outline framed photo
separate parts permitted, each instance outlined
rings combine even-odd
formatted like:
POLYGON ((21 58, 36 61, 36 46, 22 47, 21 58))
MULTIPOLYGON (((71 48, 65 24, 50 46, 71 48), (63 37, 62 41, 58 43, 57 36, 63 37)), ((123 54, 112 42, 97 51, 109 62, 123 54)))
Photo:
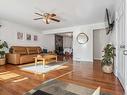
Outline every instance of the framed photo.
POLYGON ((31 40, 31 34, 26 34, 26 40, 31 40))
POLYGON ((19 32, 17 32, 17 39, 19 40, 23 40, 23 33, 19 32))
POLYGON ((36 35, 34 35, 34 41, 37 41, 38 40, 38 36, 36 35))

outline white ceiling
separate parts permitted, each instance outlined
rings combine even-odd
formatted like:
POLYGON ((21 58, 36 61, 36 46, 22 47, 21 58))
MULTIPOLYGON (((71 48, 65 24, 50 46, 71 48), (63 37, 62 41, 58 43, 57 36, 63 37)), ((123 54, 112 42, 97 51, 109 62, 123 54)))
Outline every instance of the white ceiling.
POLYGON ((79 25, 96 23, 103 22, 104 20, 105 12, 105 8, 113 8, 114 4, 115 4, 115 0, 0 0, 0 19, 3 19, 16 22, 17 23, 24 24, 24 25, 38 29, 45 30, 50 29, 67 27, 72 26, 79 25), (35 21, 36 20, 32 20, 38 16, 33 13, 38 12, 39 12, 39 10, 46 12, 52 12, 57 14, 61 20, 61 22, 60 23, 54 22, 48 25, 44 24, 41 20, 35 21))

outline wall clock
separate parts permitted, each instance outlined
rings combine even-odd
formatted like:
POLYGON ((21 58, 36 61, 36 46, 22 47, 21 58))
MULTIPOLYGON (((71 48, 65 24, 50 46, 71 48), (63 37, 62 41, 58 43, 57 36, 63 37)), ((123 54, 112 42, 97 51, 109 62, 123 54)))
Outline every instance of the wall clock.
POLYGON ((84 44, 88 42, 89 38, 88 37, 85 33, 82 33, 78 34, 77 38, 77 42, 80 44, 84 44))

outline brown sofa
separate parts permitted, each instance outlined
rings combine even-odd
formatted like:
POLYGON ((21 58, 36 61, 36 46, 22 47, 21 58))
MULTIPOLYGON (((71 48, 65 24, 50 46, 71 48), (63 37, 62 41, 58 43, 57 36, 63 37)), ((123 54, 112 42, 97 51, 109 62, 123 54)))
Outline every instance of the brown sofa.
POLYGON ((7 54, 7 62, 13 64, 22 64, 27 63, 34 62, 34 58, 32 57, 36 57, 38 55, 42 55, 42 51, 41 47, 32 47, 18 46, 12 46, 9 51, 10 53, 7 54))

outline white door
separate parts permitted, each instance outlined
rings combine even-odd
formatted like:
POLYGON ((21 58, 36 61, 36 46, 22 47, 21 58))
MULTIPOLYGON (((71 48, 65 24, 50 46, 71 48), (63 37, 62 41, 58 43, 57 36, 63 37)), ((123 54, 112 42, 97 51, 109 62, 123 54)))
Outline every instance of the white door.
POLYGON ((124 55, 125 51, 125 47, 126 49, 125 42, 125 14, 126 16, 125 11, 125 5, 124 0, 123 2, 119 8, 116 13, 117 20, 116 21, 116 25, 117 39, 117 75, 120 81, 124 88, 125 88, 125 53, 124 55))
POLYGON ((126 62, 125 67, 125 95, 127 95, 127 0, 126 0, 125 5, 125 14, 126 12, 125 17, 125 48, 124 52, 125 58, 125 64, 126 62))

